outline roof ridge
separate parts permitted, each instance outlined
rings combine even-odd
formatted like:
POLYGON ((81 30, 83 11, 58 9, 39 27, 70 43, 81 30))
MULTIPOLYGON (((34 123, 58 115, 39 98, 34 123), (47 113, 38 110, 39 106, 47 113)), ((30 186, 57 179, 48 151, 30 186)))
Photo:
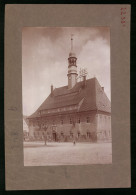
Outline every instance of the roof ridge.
POLYGON ((80 91, 78 90, 73 92, 67 93, 66 93, 58 95, 54 95, 55 97, 68 95, 71 94, 78 93, 80 91))
MULTIPOLYGON (((66 86, 56 87, 55 86, 54 90, 57 89, 68 87, 68 85, 64 85, 66 86)), ((84 81, 79 81, 79 83, 78 81, 74 87, 73 85, 73 88, 67 90, 69 90, 69 91, 73 89, 77 84, 82 83, 84 81)), ((86 81, 90 81, 89 80, 95 79, 95 77, 91 77, 93 78, 86 79, 86 81)))

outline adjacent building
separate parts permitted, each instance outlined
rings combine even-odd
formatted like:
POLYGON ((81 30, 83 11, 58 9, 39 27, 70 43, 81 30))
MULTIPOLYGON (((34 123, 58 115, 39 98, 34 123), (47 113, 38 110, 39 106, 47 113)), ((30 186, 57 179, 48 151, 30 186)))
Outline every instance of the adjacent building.
POLYGON ((24 115, 23 120, 23 129, 24 141, 28 139, 29 137, 29 130, 28 126, 26 122, 26 117, 24 115))

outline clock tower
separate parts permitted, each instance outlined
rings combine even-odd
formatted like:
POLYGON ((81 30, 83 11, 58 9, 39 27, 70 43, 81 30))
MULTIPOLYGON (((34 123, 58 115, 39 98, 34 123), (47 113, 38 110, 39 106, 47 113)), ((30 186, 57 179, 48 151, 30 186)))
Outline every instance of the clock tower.
POLYGON ((68 63, 68 75, 67 73, 68 79, 68 89, 70 89, 74 87, 77 81, 77 75, 78 77, 77 70, 76 60, 77 60, 75 53, 73 51, 73 35, 71 35, 71 50, 69 54, 68 63))

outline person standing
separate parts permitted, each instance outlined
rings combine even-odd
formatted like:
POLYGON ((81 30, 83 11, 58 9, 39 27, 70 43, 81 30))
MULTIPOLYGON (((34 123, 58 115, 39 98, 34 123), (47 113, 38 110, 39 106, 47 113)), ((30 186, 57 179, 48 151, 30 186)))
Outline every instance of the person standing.
POLYGON ((44 126, 43 127, 43 134, 44 140, 44 144, 47 145, 47 132, 48 126, 46 125, 44 126))
POLYGON ((73 143, 73 145, 76 145, 76 142, 74 138, 73 143))

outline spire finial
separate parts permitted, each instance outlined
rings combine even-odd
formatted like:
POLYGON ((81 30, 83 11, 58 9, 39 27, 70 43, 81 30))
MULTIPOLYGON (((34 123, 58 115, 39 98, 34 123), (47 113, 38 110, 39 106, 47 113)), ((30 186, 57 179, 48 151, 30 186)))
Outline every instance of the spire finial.
POLYGON ((71 51, 73 51, 73 38, 74 34, 71 34, 71 51))

